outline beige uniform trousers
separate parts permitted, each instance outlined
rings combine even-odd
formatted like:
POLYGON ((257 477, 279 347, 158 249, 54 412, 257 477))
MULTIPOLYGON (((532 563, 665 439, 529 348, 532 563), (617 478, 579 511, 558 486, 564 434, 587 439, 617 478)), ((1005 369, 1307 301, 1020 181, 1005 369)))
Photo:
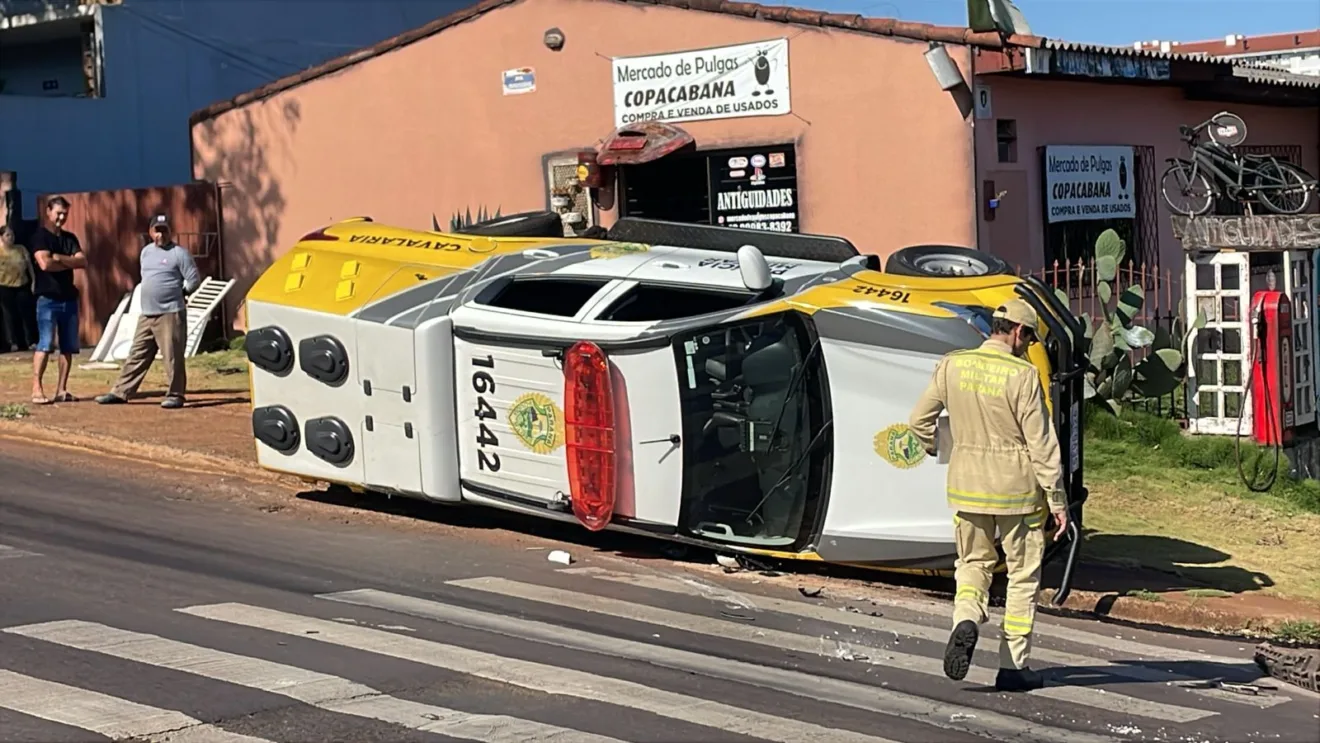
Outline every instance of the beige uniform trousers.
POLYGON ((1045 542, 1044 527, 1046 513, 1043 509, 1036 514, 1007 516, 960 513, 954 514, 957 556, 955 577, 957 586, 954 609, 954 626, 966 619, 982 625, 988 620, 988 594, 992 580, 992 572, 999 559, 994 543, 997 530, 1005 553, 1008 583, 999 654, 1001 669, 1023 669, 1028 665, 1045 542))
POLYGON ((155 316, 139 316, 129 356, 111 393, 124 399, 129 399, 144 381, 159 349, 164 364, 167 381, 167 396, 181 398, 185 395, 187 383, 184 353, 187 333, 185 312, 178 312, 155 316))

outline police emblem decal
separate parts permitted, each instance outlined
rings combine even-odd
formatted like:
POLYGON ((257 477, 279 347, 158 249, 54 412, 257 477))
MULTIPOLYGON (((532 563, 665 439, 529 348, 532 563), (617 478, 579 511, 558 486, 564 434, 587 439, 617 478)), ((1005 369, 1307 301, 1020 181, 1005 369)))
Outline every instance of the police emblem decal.
POLYGON ((564 444, 564 413, 547 395, 537 393, 527 393, 517 398, 510 407, 506 418, 511 430, 515 436, 528 450, 538 454, 548 454, 564 444))
POLYGON ((876 453, 896 468, 907 469, 917 466, 926 458, 927 454, 919 441, 908 425, 901 423, 896 423, 882 430, 875 435, 873 442, 876 453))

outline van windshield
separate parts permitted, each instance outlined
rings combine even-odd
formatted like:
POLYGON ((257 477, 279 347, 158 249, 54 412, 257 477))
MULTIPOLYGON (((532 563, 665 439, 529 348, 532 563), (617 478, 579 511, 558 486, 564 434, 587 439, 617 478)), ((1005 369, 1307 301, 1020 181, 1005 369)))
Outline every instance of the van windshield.
POLYGON ((830 414, 821 353, 802 315, 790 312, 678 336, 675 347, 682 411, 684 450, 684 525, 689 532, 707 539, 785 549, 809 537, 819 520, 830 448, 826 427, 830 414))

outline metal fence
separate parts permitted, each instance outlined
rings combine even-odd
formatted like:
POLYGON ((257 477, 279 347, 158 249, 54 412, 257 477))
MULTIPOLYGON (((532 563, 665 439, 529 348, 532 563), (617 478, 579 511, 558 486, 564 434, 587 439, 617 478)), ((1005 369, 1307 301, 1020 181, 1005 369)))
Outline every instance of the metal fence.
MULTIPOLYGON (((1181 341, 1186 330, 1179 314, 1181 279, 1168 269, 1162 270, 1128 260, 1119 266, 1117 278, 1110 283, 1114 298, 1109 303, 1111 310, 1122 291, 1134 286, 1141 286, 1144 296, 1143 304, 1133 323, 1157 332, 1161 330, 1169 334, 1182 353, 1181 341)), ((1029 273, 1066 296, 1070 308, 1077 317, 1089 316, 1093 328, 1103 316, 1102 305, 1097 290, 1095 259, 1058 261, 1029 273)), ((1186 419, 1188 404, 1186 384, 1168 395, 1137 402, 1134 407, 1152 414, 1175 419, 1186 419)), ((1132 351, 1133 364, 1137 363, 1152 353, 1148 347, 1132 351)))

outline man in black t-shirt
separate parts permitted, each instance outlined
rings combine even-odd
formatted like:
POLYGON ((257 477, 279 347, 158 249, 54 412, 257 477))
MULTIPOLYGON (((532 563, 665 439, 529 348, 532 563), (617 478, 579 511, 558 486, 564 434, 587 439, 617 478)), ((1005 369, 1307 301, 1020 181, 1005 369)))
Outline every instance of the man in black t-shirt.
POLYGON ((33 367, 34 371, 32 400, 34 404, 76 401, 67 388, 73 356, 79 353, 79 306, 80 294, 74 282, 73 270, 86 268, 86 258, 77 237, 62 229, 69 212, 69 201, 57 195, 48 200, 46 206, 46 223, 37 228, 29 242, 35 269, 34 289, 38 327, 38 338, 33 367), (46 398, 43 381, 49 354, 55 351, 57 339, 60 354, 55 398, 46 398))

